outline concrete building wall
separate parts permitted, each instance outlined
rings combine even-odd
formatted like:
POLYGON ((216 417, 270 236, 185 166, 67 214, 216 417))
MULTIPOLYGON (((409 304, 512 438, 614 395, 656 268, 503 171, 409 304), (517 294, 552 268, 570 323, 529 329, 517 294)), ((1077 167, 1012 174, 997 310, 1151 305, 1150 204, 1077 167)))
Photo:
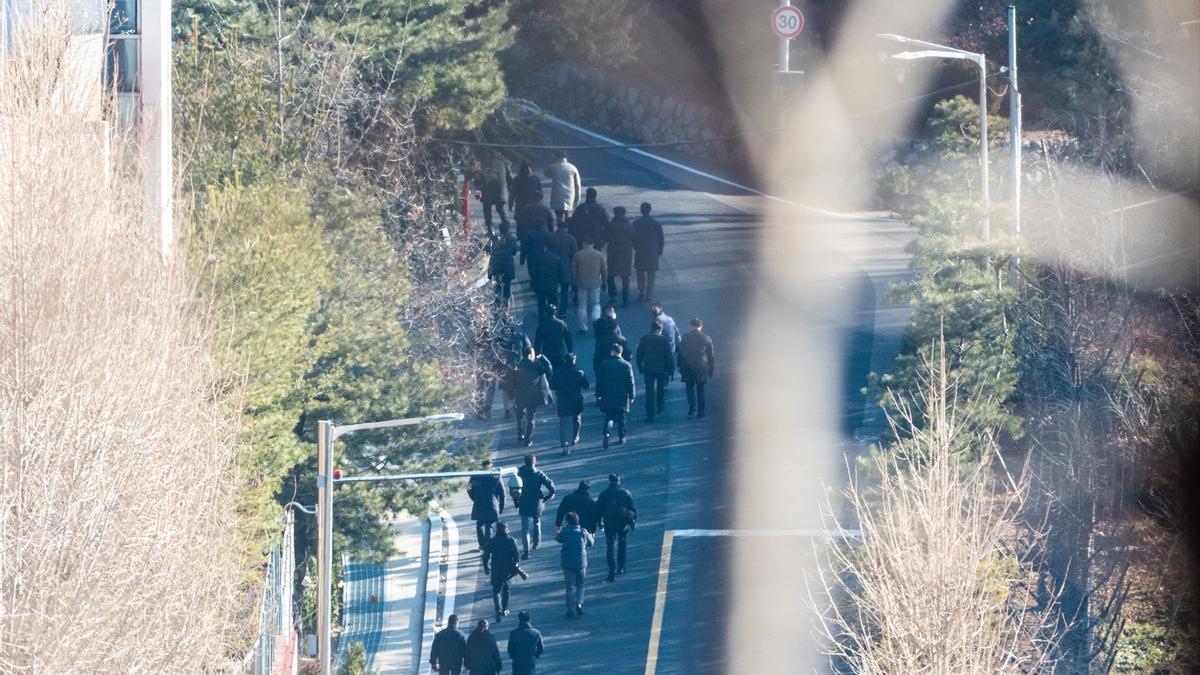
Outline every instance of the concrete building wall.
MULTIPOLYGON (((104 93, 114 90, 116 98, 110 121, 117 132, 126 132, 139 153, 147 199, 146 222, 148 234, 154 237, 164 258, 171 255, 175 238, 172 213, 173 196, 171 78, 171 0, 113 0, 111 14, 108 0, 63 0, 74 32, 69 48, 70 55, 66 81, 61 93, 69 107, 102 120, 105 114, 104 93)), ((41 4, 38 0, 0 0, 0 58, 18 52, 21 32, 40 19, 41 4)))

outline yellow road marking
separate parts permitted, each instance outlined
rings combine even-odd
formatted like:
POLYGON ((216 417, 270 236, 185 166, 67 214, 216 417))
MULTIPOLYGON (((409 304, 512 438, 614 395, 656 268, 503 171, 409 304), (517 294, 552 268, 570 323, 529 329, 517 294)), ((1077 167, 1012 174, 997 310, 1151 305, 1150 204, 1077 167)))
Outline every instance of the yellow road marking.
POLYGON ((668 529, 664 533, 655 606, 652 623, 646 664, 645 675, 654 675, 656 671, 659 650, 660 636, 665 610, 672 545, 674 532, 668 529))

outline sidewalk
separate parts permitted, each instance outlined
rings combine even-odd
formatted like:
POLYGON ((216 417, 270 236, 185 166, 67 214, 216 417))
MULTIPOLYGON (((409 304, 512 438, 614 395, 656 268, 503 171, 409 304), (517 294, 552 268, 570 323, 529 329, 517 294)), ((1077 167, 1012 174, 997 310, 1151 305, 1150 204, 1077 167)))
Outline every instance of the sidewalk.
POLYGON ((341 664, 351 643, 362 641, 365 645, 367 672, 416 672, 424 630, 426 571, 423 556, 429 545, 429 526, 425 519, 404 513, 391 523, 397 555, 382 566, 353 562, 346 570, 344 633, 339 641, 337 663, 341 664))

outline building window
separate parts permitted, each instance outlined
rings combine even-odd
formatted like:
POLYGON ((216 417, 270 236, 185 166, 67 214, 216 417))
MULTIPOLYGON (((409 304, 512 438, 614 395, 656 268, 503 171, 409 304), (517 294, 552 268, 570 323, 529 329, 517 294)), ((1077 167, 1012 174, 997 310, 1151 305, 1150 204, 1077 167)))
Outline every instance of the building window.
POLYGON ((137 93, 139 89, 141 32, 140 27, 140 0, 115 0, 109 23, 109 35, 105 61, 104 76, 106 86, 115 88, 118 93, 137 93))
POLYGON ((138 10, 138 0, 115 0, 110 20, 110 35, 135 34, 139 33, 138 10))

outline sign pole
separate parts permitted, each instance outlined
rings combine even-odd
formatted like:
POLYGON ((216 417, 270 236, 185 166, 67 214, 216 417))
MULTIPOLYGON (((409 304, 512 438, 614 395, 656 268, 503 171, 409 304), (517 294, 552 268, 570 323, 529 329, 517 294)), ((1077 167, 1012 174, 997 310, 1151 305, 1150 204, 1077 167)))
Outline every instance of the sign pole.
MULTIPOLYGON (((790 66, 790 39, 786 37, 780 36, 778 50, 778 72, 783 73, 789 72, 790 66)), ((780 0, 779 6, 782 8, 790 6, 790 0, 780 0)))

